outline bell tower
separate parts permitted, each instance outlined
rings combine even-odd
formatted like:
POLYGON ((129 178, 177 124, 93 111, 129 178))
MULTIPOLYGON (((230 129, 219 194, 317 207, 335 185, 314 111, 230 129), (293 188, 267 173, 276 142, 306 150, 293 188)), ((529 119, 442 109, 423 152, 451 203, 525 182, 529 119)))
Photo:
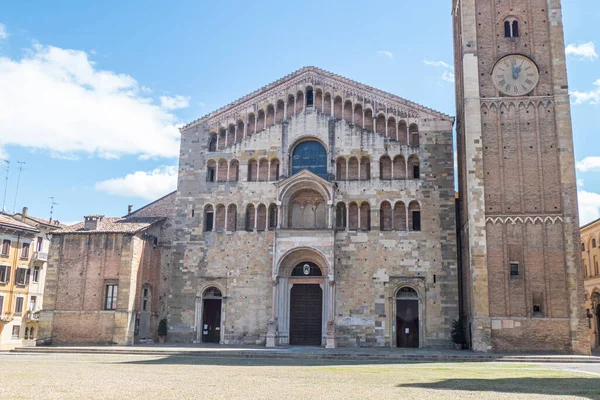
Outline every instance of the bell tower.
POLYGON ((561 4, 560 0, 453 0, 454 47, 456 88, 458 165, 463 301, 463 313, 467 319, 472 349, 484 352, 537 351, 557 351, 589 355, 590 349, 584 308, 583 275, 580 265, 576 183, 561 4))

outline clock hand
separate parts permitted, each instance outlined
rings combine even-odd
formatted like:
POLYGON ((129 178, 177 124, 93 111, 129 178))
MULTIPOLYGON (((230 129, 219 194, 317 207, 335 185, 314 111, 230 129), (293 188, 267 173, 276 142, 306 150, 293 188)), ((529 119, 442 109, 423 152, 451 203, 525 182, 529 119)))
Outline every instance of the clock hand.
POLYGON ((518 79, 518 74, 517 67, 514 65, 512 65, 513 79, 518 79))

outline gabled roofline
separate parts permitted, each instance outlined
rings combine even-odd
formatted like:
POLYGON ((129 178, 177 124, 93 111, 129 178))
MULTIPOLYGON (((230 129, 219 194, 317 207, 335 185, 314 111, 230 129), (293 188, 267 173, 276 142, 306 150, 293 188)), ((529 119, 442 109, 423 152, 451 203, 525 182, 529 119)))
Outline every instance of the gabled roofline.
POLYGON ((594 224, 595 224, 600 221, 600 218, 596 219, 580 227, 580 231, 581 230, 590 226, 594 224))
MULTIPOLYGON (((135 235, 145 230, 149 229, 158 223, 164 222, 168 218, 164 217, 156 217, 157 219, 152 222, 148 222, 148 225, 132 231, 108 231, 100 229, 101 230, 85 230, 71 231, 59 230, 51 234, 55 235, 69 235, 76 234, 74 235, 83 234, 114 234, 135 235)), ((112 218, 122 219, 127 217, 107 217, 112 218)))
POLYGON ((150 203, 149 203, 134 211, 120 218, 125 218, 135 216, 133 215, 149 207, 171 195, 175 194, 178 190, 175 190, 150 203))
POLYGON ((372 92, 389 100, 401 103, 408 107, 427 113, 434 115, 454 123, 455 118, 448 115, 390 93, 330 72, 313 66, 306 66, 255 91, 235 101, 181 127, 179 130, 182 132, 192 127, 199 125, 208 119, 216 117, 232 108, 252 99, 257 96, 304 74, 310 72, 320 74, 344 84, 357 86, 366 91, 372 92))

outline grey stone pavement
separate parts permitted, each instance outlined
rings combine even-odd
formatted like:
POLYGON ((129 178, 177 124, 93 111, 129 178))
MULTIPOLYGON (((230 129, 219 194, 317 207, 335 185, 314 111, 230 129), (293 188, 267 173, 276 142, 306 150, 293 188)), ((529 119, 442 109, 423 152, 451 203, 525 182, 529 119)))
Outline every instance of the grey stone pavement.
POLYGON ((377 348, 347 348, 327 349, 319 347, 304 347, 300 346, 273 348, 266 348, 262 346, 242 346, 199 344, 190 345, 174 344, 148 344, 131 346, 57 346, 23 347, 12 350, 9 354, 16 357, 23 355, 37 356, 65 354, 109 354, 136 355, 199 357, 219 357, 235 363, 234 359, 292 359, 330 362, 375 364, 380 363, 458 362, 507 363, 523 363, 539 365, 552 369, 567 371, 582 372, 600 378, 600 349, 596 349, 591 356, 556 355, 548 354, 488 354, 476 353, 466 350, 457 350, 377 348))
POLYGON ((306 347, 300 346, 269 348, 262 346, 243 346, 200 344, 174 344, 166 343, 129 346, 55 346, 21 347, 11 351, 18 353, 60 353, 83 354, 113 354, 162 355, 167 356, 178 355, 212 357, 268 358, 299 359, 347 360, 375 362, 380 361, 469 362, 507 362, 562 363, 583 363, 596 364, 600 369, 600 348, 591 356, 585 356, 550 354, 515 354, 493 353, 475 353, 468 350, 440 349, 361 348, 345 348, 327 349, 320 347, 306 347))

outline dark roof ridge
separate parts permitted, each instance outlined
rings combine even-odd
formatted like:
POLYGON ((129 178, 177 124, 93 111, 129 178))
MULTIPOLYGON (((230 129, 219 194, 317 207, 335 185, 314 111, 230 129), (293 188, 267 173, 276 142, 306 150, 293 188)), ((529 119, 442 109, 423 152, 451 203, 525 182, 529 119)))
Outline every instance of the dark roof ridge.
POLYGON ((155 200, 128 214, 122 217, 123 218, 127 218, 135 216, 136 213, 140 212, 149 207, 164 199, 169 196, 173 195, 178 191, 176 190, 173 191, 155 200))

